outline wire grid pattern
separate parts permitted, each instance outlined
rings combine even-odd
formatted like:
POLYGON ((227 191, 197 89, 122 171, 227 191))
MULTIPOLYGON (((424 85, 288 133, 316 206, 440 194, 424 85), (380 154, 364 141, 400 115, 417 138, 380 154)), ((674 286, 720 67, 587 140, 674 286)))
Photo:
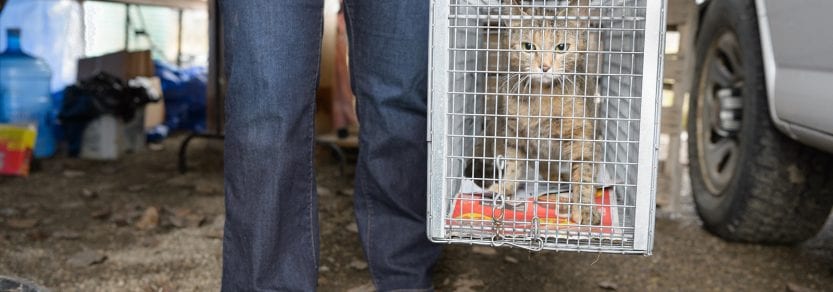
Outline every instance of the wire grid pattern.
MULTIPOLYGON (((656 163, 655 152, 640 153, 640 143, 653 140, 640 134, 642 121, 645 45, 660 46, 661 40, 646 41, 647 0, 503 0, 447 0, 434 5, 446 4, 448 34, 443 57, 434 50, 432 67, 443 63, 435 60, 445 57, 447 83, 443 87, 442 110, 432 107, 431 113, 435 126, 442 126, 442 157, 432 157, 432 166, 442 166, 441 176, 434 167, 430 184, 442 186, 440 191, 429 194, 429 221, 438 220, 441 232, 429 226, 429 235, 435 241, 515 246, 535 250, 544 249, 634 253, 638 194, 653 197, 653 187, 637 188, 639 163, 656 163)), ((435 46, 439 39, 432 36, 435 46)))

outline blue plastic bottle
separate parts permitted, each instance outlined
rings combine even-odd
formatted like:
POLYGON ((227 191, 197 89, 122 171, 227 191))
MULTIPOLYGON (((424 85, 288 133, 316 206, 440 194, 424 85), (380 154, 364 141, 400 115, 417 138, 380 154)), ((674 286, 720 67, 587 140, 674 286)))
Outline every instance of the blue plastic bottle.
POLYGON ((7 29, 7 48, 0 56, 0 123, 10 123, 14 124, 31 123, 37 124, 37 138, 33 156, 39 158, 52 156, 56 150, 56 143, 50 117, 50 112, 52 105, 50 94, 50 86, 51 72, 48 65, 42 60, 23 53, 20 46, 20 29, 7 29))

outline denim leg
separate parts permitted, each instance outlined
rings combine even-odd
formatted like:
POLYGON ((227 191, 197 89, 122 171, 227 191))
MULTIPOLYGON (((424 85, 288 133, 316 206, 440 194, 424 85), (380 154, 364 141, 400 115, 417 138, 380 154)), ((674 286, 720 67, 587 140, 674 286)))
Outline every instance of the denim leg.
POLYGON ((222 291, 314 291, 317 283, 318 249, 319 243, 317 205, 313 168, 313 131, 314 97, 317 86, 322 28, 323 0, 276 1, 272 0, 220 0, 220 13, 224 26, 224 36, 229 84, 226 103, 225 151, 224 155, 225 171, 226 215, 223 254, 222 291))
POLYGON ((355 207, 361 240, 376 287, 381 291, 404 289, 431 289, 431 270, 442 249, 428 240, 425 232, 427 168, 426 126, 428 30, 428 15, 429 1, 410 1, 346 0, 346 10, 350 40, 350 64, 353 80, 353 89, 357 97, 361 144, 356 173, 355 207))

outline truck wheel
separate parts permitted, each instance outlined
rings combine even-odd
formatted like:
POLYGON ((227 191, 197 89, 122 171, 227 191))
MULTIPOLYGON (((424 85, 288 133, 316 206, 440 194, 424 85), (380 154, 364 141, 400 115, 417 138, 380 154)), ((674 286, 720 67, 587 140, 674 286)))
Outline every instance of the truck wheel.
POLYGON ((727 240, 747 242, 788 244, 800 242, 813 236, 824 224, 833 204, 833 179, 829 179, 833 166, 830 155, 802 145, 786 136, 774 127, 769 112, 757 19, 753 0, 720 0, 711 2, 703 18, 697 41, 697 63, 690 102, 688 125, 691 182, 696 208, 707 230, 727 240))

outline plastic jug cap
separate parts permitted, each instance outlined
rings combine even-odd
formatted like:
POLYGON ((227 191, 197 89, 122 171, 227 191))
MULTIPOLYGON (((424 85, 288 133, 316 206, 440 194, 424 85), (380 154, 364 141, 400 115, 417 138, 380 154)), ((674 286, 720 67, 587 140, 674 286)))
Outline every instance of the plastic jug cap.
POLYGON ((7 31, 7 46, 6 50, 13 53, 15 52, 19 52, 21 51, 20 44, 20 39, 21 29, 19 28, 8 28, 7 31))
POLYGON ((7 31, 7 36, 10 37, 15 36, 19 37, 21 32, 21 29, 19 28, 8 28, 7 31))

